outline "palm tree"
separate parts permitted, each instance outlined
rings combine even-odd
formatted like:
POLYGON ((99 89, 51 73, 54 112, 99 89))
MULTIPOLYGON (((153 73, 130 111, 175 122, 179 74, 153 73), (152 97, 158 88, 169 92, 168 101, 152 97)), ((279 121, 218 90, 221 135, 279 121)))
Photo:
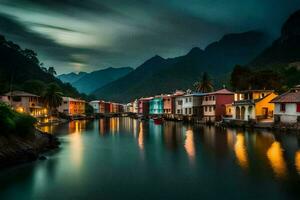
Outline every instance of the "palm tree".
POLYGON ((55 109, 61 105, 63 100, 62 95, 64 95, 60 92, 60 88, 57 84, 53 83, 50 83, 47 87, 47 88, 43 96, 44 102, 46 106, 48 107, 50 114, 51 117, 54 110, 55 111, 57 110, 55 109))
POLYGON ((194 83, 194 86, 197 92, 208 93, 206 92, 211 92, 213 90, 213 86, 212 82, 209 77, 209 75, 205 72, 202 77, 201 81, 198 81, 194 83))

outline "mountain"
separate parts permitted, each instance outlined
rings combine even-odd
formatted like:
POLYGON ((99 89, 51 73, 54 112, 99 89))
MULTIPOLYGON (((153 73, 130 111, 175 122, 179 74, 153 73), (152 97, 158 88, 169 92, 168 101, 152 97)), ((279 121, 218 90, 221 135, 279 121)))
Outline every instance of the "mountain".
POLYGON ((71 84, 75 82, 81 78, 88 73, 84 72, 81 72, 77 73, 71 72, 72 73, 58 75, 57 78, 59 78, 62 82, 67 83, 71 83, 71 84))
MULTIPOLYGON (((67 75, 69 80, 73 80, 72 85, 78 90, 83 93, 89 94, 97 88, 99 88, 113 81, 117 80, 117 79, 126 75, 132 71, 133 71, 133 69, 129 67, 115 68, 110 67, 105 69, 101 70, 94 71, 90 73, 78 73, 80 74, 71 73, 67 75)), ((59 77, 64 79, 66 76, 62 76, 64 77, 59 77)))
POLYGON ((100 88, 92 93, 97 96, 106 100, 110 100, 123 102, 127 102, 136 98, 143 96, 153 95, 163 93, 171 92, 177 89, 184 89, 191 88, 194 82, 198 80, 203 72, 207 72, 216 80, 215 82, 217 86, 222 84, 222 81, 218 81, 220 77, 223 77, 231 71, 235 64, 245 64, 249 62, 269 44, 266 35, 260 32, 255 31, 243 32, 245 33, 229 34, 224 36, 220 40, 209 45, 203 50, 197 47, 193 48, 190 52, 183 56, 165 59, 157 55, 148 60, 129 74, 100 88))
POLYGON ((272 44, 272 45, 267 48, 251 62, 250 62, 249 66, 257 69, 266 68, 272 69, 285 67, 293 65, 299 65, 300 59, 300 9, 293 14, 289 17, 282 27, 281 32, 281 36, 276 40, 272 44))
POLYGON ((63 94, 74 97, 79 97, 80 95, 76 89, 69 84, 65 84, 44 69, 40 67, 39 62, 37 55, 34 51, 27 49, 23 49, 18 45, 10 41, 7 41, 4 36, 0 36, 0 94, 7 92, 12 88, 13 89, 24 90, 24 84, 29 81, 38 81, 46 85, 47 84, 53 82, 57 84, 61 87, 63 94))

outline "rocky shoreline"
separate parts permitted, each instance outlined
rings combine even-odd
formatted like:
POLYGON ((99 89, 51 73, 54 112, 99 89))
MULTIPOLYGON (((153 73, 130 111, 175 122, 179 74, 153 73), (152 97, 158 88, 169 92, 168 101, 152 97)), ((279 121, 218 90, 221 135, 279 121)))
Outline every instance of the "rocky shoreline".
POLYGON ((14 135, 4 136, 0 136, 0 168, 3 168, 32 161, 39 159, 44 159, 46 158, 40 155, 43 153, 58 148, 60 143, 56 137, 52 135, 44 133, 38 130, 36 130, 34 135, 26 137, 22 137, 14 135))

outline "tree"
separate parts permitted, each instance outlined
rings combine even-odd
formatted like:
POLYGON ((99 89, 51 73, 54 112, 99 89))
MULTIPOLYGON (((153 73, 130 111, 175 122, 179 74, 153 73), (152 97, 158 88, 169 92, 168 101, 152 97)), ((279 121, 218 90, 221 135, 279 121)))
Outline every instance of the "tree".
POLYGON ((213 86, 212 82, 209 77, 209 76, 206 72, 204 73, 203 73, 201 81, 198 81, 194 83, 194 86, 197 92, 208 93, 206 92, 211 92, 213 90, 213 86))
POLYGON ((50 117, 54 111, 55 112, 57 107, 58 107, 62 104, 63 98, 62 99, 63 94, 61 92, 60 88, 57 84, 53 83, 50 83, 47 87, 47 88, 43 96, 44 102, 47 106, 48 107, 50 112, 50 117))
POLYGON ((57 74, 54 67, 49 67, 47 71, 48 71, 48 73, 54 76, 57 74))
POLYGON ((22 88, 23 88, 24 91, 38 95, 42 95, 46 87, 45 83, 39 80, 27 80, 29 81, 25 81, 22 88))
POLYGON ((250 76, 251 78, 252 72, 247 68, 243 67, 239 65, 236 65, 233 70, 231 74, 231 77, 230 82, 233 89, 238 90, 244 90, 248 89, 252 87, 249 81, 250 76))

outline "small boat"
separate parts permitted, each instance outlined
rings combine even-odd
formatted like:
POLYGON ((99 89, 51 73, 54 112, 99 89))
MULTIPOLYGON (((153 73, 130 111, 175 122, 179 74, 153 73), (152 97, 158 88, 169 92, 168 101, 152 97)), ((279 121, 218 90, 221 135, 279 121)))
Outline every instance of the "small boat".
POLYGON ((153 118, 154 124, 159 125, 163 123, 163 118, 159 117, 155 117, 157 118, 153 118))

